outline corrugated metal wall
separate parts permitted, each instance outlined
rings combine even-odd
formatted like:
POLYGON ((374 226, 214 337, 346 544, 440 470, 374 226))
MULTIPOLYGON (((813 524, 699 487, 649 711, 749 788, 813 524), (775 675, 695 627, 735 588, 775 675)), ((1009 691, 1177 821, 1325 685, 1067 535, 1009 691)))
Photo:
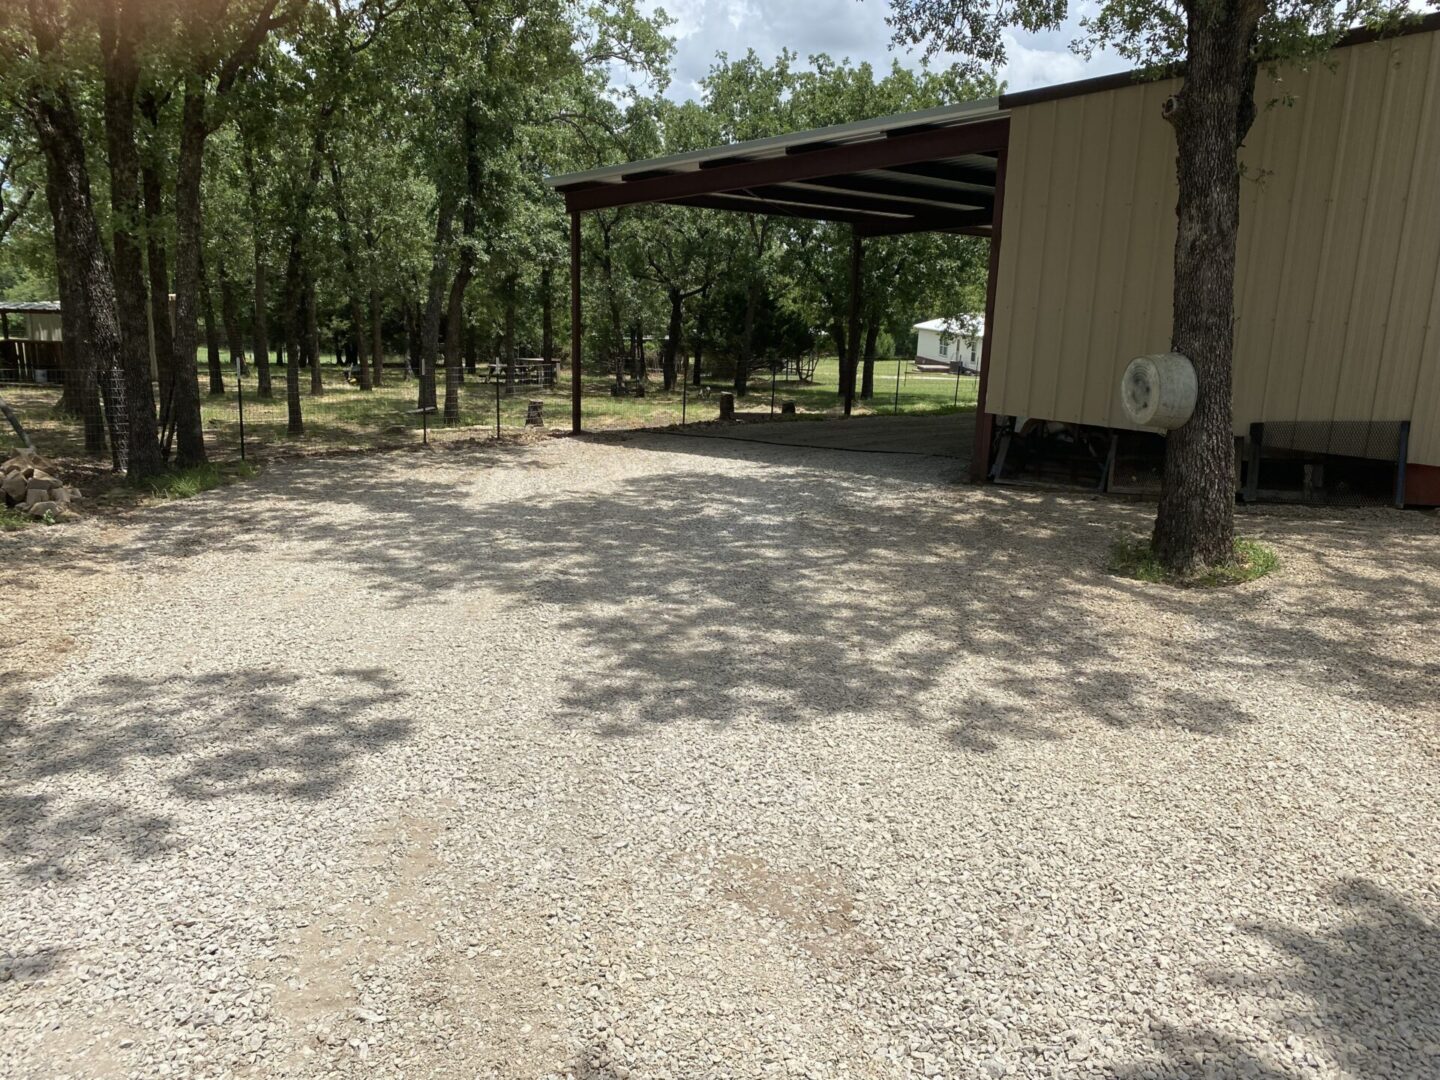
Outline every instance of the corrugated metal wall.
MULTIPOLYGON (((1263 110, 1246 143, 1238 262, 1234 397, 1237 434, 1255 420, 1412 420, 1410 461, 1440 466, 1440 33, 1426 33, 1339 50, 1332 65, 1286 73, 1279 85, 1263 77, 1257 99, 1290 98, 1263 110)), ((1159 110, 1178 83, 1166 81, 1017 107, 1013 112, 988 399, 989 412, 1126 427, 1118 396, 1119 377, 1132 356, 1168 349, 1175 222, 1174 138, 1159 110)))

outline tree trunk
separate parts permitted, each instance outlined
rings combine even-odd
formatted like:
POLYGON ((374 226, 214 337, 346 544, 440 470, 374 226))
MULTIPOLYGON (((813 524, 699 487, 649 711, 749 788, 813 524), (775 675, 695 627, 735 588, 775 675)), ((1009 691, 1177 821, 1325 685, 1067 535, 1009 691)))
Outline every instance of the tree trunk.
POLYGON ((843 322, 837 317, 832 323, 830 333, 836 345, 837 364, 841 389, 843 395, 844 364, 847 355, 846 347, 847 339, 843 322))
POLYGON ((683 323, 683 296, 679 288, 672 286, 666 291, 670 306, 670 314, 662 362, 663 378, 663 390, 668 391, 673 390, 676 384, 678 360, 683 323))
POLYGON ((146 314, 147 299, 142 251, 138 235, 141 220, 140 165, 134 124, 139 68, 131 20, 107 6, 101 16, 101 40, 104 63, 103 113, 110 180, 114 297, 120 336, 119 367, 127 373, 125 405, 133 411, 137 399, 153 401, 150 392, 150 342, 146 314))
POLYGON ((513 274, 505 282, 505 301, 502 346, 503 360, 505 367, 505 385, 507 394, 513 393, 515 378, 515 361, 516 357, 515 336, 516 314, 516 281, 513 274))
POLYGON ((349 299, 350 332, 352 347, 354 351, 353 364, 361 391, 373 390, 373 372, 367 352, 366 329, 361 302, 357 294, 352 293, 349 299))
POLYGON ((446 387, 444 407, 444 420, 446 424, 458 424, 460 420, 460 389, 464 358, 464 296, 474 269, 471 249, 467 246, 460 255, 459 265, 448 295, 445 351, 446 369, 446 387))
POLYGON ((542 310, 542 331, 541 358, 548 361, 554 356, 552 269, 547 266, 541 270, 540 283, 542 310))
MULTIPOLYGON (((99 457, 105 453, 105 420, 100 411, 99 385, 94 352, 90 345, 87 321, 88 302, 78 283, 84 276, 78 267, 67 224, 61 217, 65 212, 61 195, 61 182, 50 154, 46 153, 46 194, 52 218, 58 287, 61 301, 61 318, 66 370, 62 407, 65 412, 81 417, 86 456, 99 457)), ((113 428, 117 418, 112 412, 108 418, 113 428)), ((112 431, 112 450, 118 448, 112 431)))
POLYGON ((736 397, 744 397, 748 392, 748 378, 753 360, 753 349, 754 327, 760 292, 760 283, 758 273, 752 269, 747 282, 745 307, 742 326, 741 347, 734 376, 733 386, 736 397))
POLYGON ((417 307, 413 302, 407 300, 404 307, 404 317, 406 332, 406 348, 407 362, 404 375, 407 380, 413 375, 418 376, 421 369, 421 347, 420 316, 417 307))
POLYGON ((97 382, 110 386, 112 430, 123 434, 119 455, 131 477, 139 479, 159 472, 162 467, 148 362, 141 367, 122 364, 121 330, 111 265, 96 223, 84 147, 82 123, 65 88, 33 93, 31 105, 39 142, 55 178, 74 290, 85 298, 83 315, 87 341, 97 382), (119 373, 119 379, 110 380, 111 371, 119 373))
POLYGON ((357 354, 355 366, 357 370, 359 386, 362 391, 372 390, 372 368, 363 358, 364 337, 360 298, 360 273, 356 251, 357 243, 349 221, 343 182, 343 173, 336 158, 332 155, 330 164, 332 180, 336 198, 336 210, 344 265, 349 287, 349 298, 348 303, 351 325, 351 333, 357 354))
POLYGON ((319 397, 324 395, 323 375, 320 351, 316 290, 313 273, 307 266, 304 273, 304 289, 305 351, 309 354, 311 382, 310 392, 313 397, 319 397))
POLYGON ((205 124, 205 88, 198 74, 187 74, 182 110, 180 143, 175 184, 175 305, 173 409, 176 435, 175 463, 182 468, 202 464, 206 461, 196 366, 201 218, 201 186, 204 142, 208 133, 205 124))
POLYGON ((377 387, 382 386, 384 353, 382 334, 382 309, 379 291, 371 288, 369 300, 370 332, 370 357, 372 365, 372 386, 377 387))
POLYGON ((864 339, 862 384, 859 396, 863 399, 871 399, 874 394, 876 351, 879 327, 879 318, 872 317, 866 325, 864 339))
POLYGON ((227 272, 225 263, 222 259, 217 266, 221 301, 221 317, 225 332, 230 359, 239 377, 245 374, 245 354, 239 312, 239 307, 234 284, 227 272))
POLYGON ((699 387, 703 386, 702 365, 702 357, 705 334, 705 310, 704 305, 705 295, 703 292, 696 318, 696 330, 694 338, 694 352, 692 380, 694 386, 699 387))
POLYGON ((1172 350, 1188 357, 1196 372, 1198 394, 1194 411, 1187 423, 1167 436, 1162 493, 1152 543, 1157 556, 1169 572, 1183 575, 1233 559, 1235 483, 1231 385, 1234 335, 1234 278, 1239 216, 1239 146, 1253 121, 1255 64, 1251 59, 1253 28, 1221 4, 1220 10, 1192 13, 1185 78, 1180 92, 1165 105, 1177 139, 1178 218, 1174 262, 1172 350))
POLYGON ((300 387, 300 376, 303 293, 300 242, 298 231, 291 235, 290 248, 286 262, 283 290, 284 318, 284 344, 286 368, 287 434, 298 437, 304 434, 300 387))
POLYGON ((199 279, 202 302, 201 307, 207 355, 207 363, 209 379, 209 394, 214 395, 223 395, 225 391, 218 325, 215 319, 212 293, 202 248, 199 267, 199 279))
POLYGON ((478 371, 480 333, 478 327, 471 321, 467 319, 464 331, 464 367, 465 373, 472 376, 477 375, 478 371))
POLYGON ((449 252, 452 238, 455 200, 453 193, 442 194, 437 215, 436 231, 426 300, 421 331, 418 406, 422 409, 436 409, 435 370, 438 356, 442 312, 448 283, 449 252))
POLYGON ((259 184, 252 153, 247 146, 243 157, 250 191, 254 253, 253 333, 252 338, 256 368, 256 393, 259 398, 268 399, 273 397, 270 358, 267 276, 264 258, 264 242, 260 212, 259 184))

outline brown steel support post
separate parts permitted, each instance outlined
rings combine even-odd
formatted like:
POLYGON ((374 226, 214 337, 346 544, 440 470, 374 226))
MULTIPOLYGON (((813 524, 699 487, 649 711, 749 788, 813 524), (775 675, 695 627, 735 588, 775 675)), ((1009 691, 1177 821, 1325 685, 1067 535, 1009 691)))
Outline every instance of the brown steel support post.
POLYGON ((988 476, 990 464, 990 451, 993 439, 994 417, 986 411, 988 382, 995 331, 995 311, 1008 150, 1002 147, 997 156, 994 204, 988 265, 984 331, 977 397, 974 444, 970 472, 971 482, 984 482, 988 476))
POLYGON ((581 361, 582 324, 581 301, 581 213, 572 209, 570 216, 570 278, 571 300, 571 383, 572 405, 572 433, 580 434, 582 430, 582 384, 581 361))
POLYGON ((841 358, 841 388, 844 395, 844 416, 851 416, 859 358, 860 302, 863 239, 852 227, 852 237, 849 286, 846 356, 841 358))

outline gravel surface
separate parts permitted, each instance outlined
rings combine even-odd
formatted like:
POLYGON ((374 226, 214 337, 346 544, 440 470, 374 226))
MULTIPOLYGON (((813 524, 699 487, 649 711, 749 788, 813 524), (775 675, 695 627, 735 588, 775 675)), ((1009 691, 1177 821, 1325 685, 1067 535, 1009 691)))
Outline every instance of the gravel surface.
POLYGON ((5 544, 10 651, 0 797, 0 1075, 601 1078, 1182 1077, 1428 1077, 1440 1076, 1440 720, 1440 524, 1433 514, 1248 512, 1241 529, 1279 549, 1279 573, 1233 591, 1183 592, 1110 578, 1101 567, 1112 539, 1144 528, 1151 508, 1089 497, 959 485, 960 462, 646 436, 305 460, 118 526, 31 530, 5 544))

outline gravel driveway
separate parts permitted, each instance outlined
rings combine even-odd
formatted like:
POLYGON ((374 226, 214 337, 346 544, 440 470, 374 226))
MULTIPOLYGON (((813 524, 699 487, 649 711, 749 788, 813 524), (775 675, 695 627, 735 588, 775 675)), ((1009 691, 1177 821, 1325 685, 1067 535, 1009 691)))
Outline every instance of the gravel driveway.
POLYGON ((1109 578, 1100 567, 1114 537, 1144 528, 1151 508, 1086 497, 958 485, 961 462, 750 445, 655 435, 299 461, 122 526, 31 530, 3 549, 11 617, 0 801, 0 1075, 606 1078, 1181 1077, 1434 1077, 1440 1074, 1440 705, 1440 522, 1428 513, 1246 513, 1241 529, 1280 550, 1281 573, 1235 591, 1183 593, 1109 578))

